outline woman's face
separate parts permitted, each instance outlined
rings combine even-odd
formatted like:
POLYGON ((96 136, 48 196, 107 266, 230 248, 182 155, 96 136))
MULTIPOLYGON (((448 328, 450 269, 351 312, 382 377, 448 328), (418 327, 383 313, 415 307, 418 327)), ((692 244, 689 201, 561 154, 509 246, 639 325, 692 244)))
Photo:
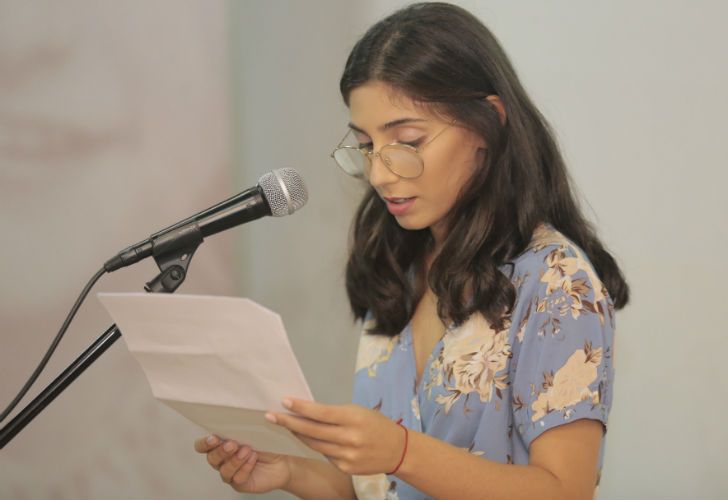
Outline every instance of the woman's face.
POLYGON ((416 147, 422 146, 442 131, 420 154, 424 162, 423 174, 415 179, 402 178, 390 171, 378 157, 371 156, 373 162, 368 179, 401 227, 412 230, 430 228, 436 242, 441 242, 445 235, 446 227, 445 218, 454 204, 460 191, 469 180, 476 166, 481 162, 486 144, 482 138, 457 124, 448 126, 449 122, 437 117, 421 105, 417 105, 410 99, 386 84, 378 81, 372 81, 351 90, 349 102, 352 129, 359 144, 375 152, 385 145, 393 143, 406 143, 416 147))

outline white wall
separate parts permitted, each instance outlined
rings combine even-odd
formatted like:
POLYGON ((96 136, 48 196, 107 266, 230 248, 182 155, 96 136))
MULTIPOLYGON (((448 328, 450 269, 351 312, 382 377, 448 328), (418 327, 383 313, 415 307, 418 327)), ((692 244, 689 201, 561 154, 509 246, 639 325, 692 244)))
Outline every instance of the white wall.
MULTIPOLYGON (((240 294, 251 298, 281 314, 293 347, 315 398, 320 401, 335 404, 350 402, 357 334, 349 315, 343 280, 347 233, 351 216, 361 193, 360 186, 339 173, 329 155, 345 131, 348 118, 338 93, 338 80, 347 54, 362 26, 353 3, 335 0, 289 1, 232 2, 232 47, 236 120, 236 162, 241 186, 253 185, 261 174, 279 167, 294 167, 307 182, 310 201, 298 212, 288 217, 247 225, 239 233, 237 263, 240 294)), ((282 492, 273 492, 265 496, 272 498, 293 498, 282 492)))
POLYGON ((295 167, 308 184, 309 203, 293 216, 250 224, 241 230, 238 258, 240 291, 281 313, 314 394, 319 401, 350 402, 350 383, 353 379, 353 357, 357 336, 350 320, 343 280, 347 234, 351 216, 360 196, 362 186, 342 175, 329 155, 346 130, 347 115, 338 93, 338 79, 347 53, 356 38, 355 17, 349 4, 332 0, 308 3, 291 1, 234 3, 233 55, 235 72, 237 161, 241 185, 253 185, 260 175, 274 168, 295 167))
MULTIPOLYGON (((535 102, 553 124, 588 213, 598 225, 602 239, 618 259, 633 290, 632 304, 617 316, 615 401, 610 421, 600 500, 718 498, 727 490, 725 448, 728 438, 721 416, 726 415, 725 335, 722 293, 727 276, 723 261, 726 245, 726 197, 719 194, 728 177, 724 170, 728 152, 724 123, 728 77, 724 54, 727 40, 722 24, 728 15, 726 3, 706 1, 585 2, 560 0, 548 2, 464 1, 458 3, 474 12, 500 39, 535 102)), ((336 87, 348 50, 369 25, 406 2, 376 0, 371 2, 287 1, 240 3, 234 20, 240 142, 238 160, 247 184, 263 171, 280 166, 297 166, 311 187, 311 203, 289 220, 246 227, 240 254, 241 290, 282 312, 315 396, 325 401, 342 402, 349 396, 355 333, 348 322, 342 277, 346 233, 357 193, 337 172, 327 156, 343 131, 347 116, 336 87)))
POLYGON ((545 3, 465 2, 499 37, 538 104, 556 128, 573 175, 606 242, 621 263, 634 293, 630 307, 617 315, 615 399, 610 422, 600 499, 721 498, 727 488, 725 448, 728 435, 720 417, 728 411, 724 353, 728 347, 722 320, 726 309, 721 299, 728 274, 725 266, 727 197, 720 192, 728 178, 724 169, 728 152, 726 133, 728 70, 724 62, 727 41, 722 21, 728 17, 728 5, 718 2, 590 2, 562 1, 545 3))

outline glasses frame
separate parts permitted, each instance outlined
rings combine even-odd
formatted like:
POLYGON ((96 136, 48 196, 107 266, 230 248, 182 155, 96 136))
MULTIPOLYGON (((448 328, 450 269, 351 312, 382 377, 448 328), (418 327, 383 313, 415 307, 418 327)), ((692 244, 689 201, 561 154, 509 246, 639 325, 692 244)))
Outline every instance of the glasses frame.
POLYGON ((417 147, 396 142, 384 145, 377 151, 370 151, 364 148, 353 146, 342 146, 342 144, 353 130, 349 128, 344 136, 339 142, 330 155, 341 170, 349 176, 361 179, 367 177, 364 173, 357 175, 349 174, 339 163, 335 157, 336 152, 343 149, 355 150, 361 153, 369 164, 370 168, 374 165, 372 156, 378 157, 384 166, 391 172, 401 178, 410 179, 415 179, 421 176, 424 171, 424 161, 420 153, 430 144, 446 130, 455 124, 455 119, 449 123, 424 144, 417 147), (421 165, 420 174, 410 177, 400 175, 392 170, 387 163, 381 156, 381 151, 388 147, 403 148, 415 154, 419 158, 421 165))

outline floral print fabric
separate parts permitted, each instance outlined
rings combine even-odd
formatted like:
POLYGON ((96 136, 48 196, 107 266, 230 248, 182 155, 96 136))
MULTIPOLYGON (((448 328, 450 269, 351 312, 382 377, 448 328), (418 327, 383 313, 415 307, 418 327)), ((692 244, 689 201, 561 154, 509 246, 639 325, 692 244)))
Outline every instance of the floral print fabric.
MULTIPOLYGON (((583 251, 550 225, 544 223, 535 231, 528 249, 513 261, 514 267, 502 266, 501 271, 512 280, 517 292, 515 306, 503 329, 496 331, 482 315, 475 314, 459 327, 448 329, 427 360, 420 381, 417 385, 410 324, 396 337, 367 334, 375 319, 368 316, 364 323, 357 358, 353 396, 354 403, 378 410, 409 428, 438 438, 484 458, 504 463, 527 464, 529 445, 546 430, 583 418, 600 420, 605 426, 612 401, 614 323, 614 304, 583 251)), ((353 476, 354 487, 360 499, 421 499, 427 496, 397 478, 380 474, 372 476, 353 476)), ((603 438, 599 461, 601 471, 604 454, 603 438)))

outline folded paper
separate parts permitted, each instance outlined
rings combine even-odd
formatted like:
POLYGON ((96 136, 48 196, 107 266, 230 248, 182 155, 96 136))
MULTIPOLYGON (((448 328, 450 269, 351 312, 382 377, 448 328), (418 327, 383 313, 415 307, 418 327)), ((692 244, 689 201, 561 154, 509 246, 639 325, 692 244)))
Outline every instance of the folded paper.
POLYGON ((139 363, 156 398, 210 432, 249 445, 258 450, 315 458, 324 458, 305 446, 288 431, 265 420, 265 411, 287 412, 280 402, 284 396, 314 400, 291 347, 280 316, 249 299, 242 298, 196 295, 136 293, 99 293, 98 297, 118 327, 129 350, 139 363))

